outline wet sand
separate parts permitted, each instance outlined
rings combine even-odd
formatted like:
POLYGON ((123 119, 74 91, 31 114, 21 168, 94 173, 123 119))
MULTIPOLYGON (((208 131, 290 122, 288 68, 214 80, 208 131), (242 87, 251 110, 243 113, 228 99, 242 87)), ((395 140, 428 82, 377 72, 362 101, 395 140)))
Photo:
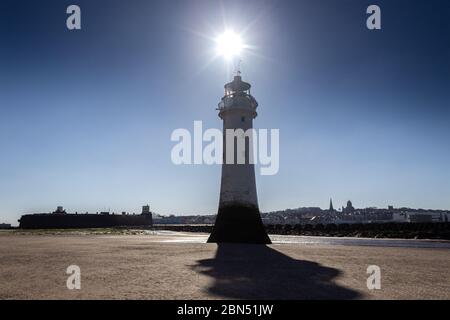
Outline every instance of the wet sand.
POLYGON ((228 245, 204 244, 207 235, 201 234, 162 232, 130 235, 81 233, 39 234, 32 232, 19 233, 9 232, 0 232, 0 299, 450 299, 450 250, 446 248, 424 248, 316 244, 277 237, 275 244, 267 246, 251 245, 228 245), (69 290, 66 286, 66 268, 70 265, 78 265, 81 269, 81 290, 69 290), (369 265, 378 265, 381 269, 381 290, 368 290, 366 284, 367 276, 366 271, 369 265))

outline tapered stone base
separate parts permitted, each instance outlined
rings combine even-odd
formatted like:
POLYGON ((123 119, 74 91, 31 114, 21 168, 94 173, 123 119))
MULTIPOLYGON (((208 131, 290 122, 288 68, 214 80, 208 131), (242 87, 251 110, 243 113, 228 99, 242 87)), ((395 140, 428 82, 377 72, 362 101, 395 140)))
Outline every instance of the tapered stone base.
POLYGON ((271 241, 267 234, 261 219, 260 214, 258 209, 244 206, 227 206, 229 207, 220 208, 216 220, 213 230, 207 242, 210 243, 237 243, 260 244, 271 244, 271 241))

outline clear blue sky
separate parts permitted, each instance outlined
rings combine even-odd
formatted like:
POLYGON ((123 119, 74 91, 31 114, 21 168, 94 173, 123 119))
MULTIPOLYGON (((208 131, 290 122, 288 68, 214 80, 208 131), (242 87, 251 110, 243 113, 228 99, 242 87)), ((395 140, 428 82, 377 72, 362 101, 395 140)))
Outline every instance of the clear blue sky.
POLYGON ((336 207, 351 199, 356 207, 386 205, 450 209, 450 4, 447 0, 393 1, 265 1, 261 0, 231 1, 193 0, 173 1, 45 1, 1 0, 0 5, 0 222, 14 223, 25 212, 47 212, 62 204, 70 211, 97 211, 110 208, 115 211, 139 211, 141 205, 149 203, 154 211, 163 214, 211 214, 216 212, 220 186, 220 166, 174 166, 170 158, 170 133, 177 128, 192 128, 193 120, 204 120, 204 127, 222 127, 215 108, 223 93, 223 84, 230 79, 223 59, 209 62, 214 53, 214 43, 204 35, 212 37, 224 28, 224 21, 236 31, 246 30, 245 41, 255 47, 256 56, 243 57, 243 77, 253 85, 252 93, 259 102, 259 115, 255 122, 256 128, 280 128, 280 172, 274 176, 256 176, 261 211, 268 211, 303 206, 327 206, 331 196, 336 207), (77 3, 82 9, 82 31, 70 32, 65 28, 66 6, 77 3), (382 8, 382 30, 374 32, 365 29, 366 7, 374 2, 382 8))

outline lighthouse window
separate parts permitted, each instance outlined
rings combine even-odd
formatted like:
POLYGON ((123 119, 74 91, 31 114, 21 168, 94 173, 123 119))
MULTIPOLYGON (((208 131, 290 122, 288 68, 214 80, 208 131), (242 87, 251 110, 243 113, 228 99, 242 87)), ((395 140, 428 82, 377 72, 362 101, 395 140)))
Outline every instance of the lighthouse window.
POLYGON ((242 117, 241 120, 243 122, 245 122, 245 117, 242 117))

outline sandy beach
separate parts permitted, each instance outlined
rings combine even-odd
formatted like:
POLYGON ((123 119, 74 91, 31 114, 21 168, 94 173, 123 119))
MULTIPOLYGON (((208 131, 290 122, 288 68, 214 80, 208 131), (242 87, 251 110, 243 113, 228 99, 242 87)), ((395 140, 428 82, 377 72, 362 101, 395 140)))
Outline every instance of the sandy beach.
POLYGON ((7 299, 450 299, 450 250, 446 248, 416 248, 373 246, 308 244, 292 241, 285 241, 279 236, 274 244, 268 246, 250 245, 220 245, 203 243, 208 235, 170 232, 154 232, 130 234, 59 233, 55 234, 28 232, 0 232, 0 299, 7 299), (66 284, 67 277, 66 270, 69 265, 78 265, 81 270, 81 290, 68 290, 66 284), (381 270, 381 290, 368 290, 366 283, 368 275, 366 271, 369 265, 378 265, 381 270))

